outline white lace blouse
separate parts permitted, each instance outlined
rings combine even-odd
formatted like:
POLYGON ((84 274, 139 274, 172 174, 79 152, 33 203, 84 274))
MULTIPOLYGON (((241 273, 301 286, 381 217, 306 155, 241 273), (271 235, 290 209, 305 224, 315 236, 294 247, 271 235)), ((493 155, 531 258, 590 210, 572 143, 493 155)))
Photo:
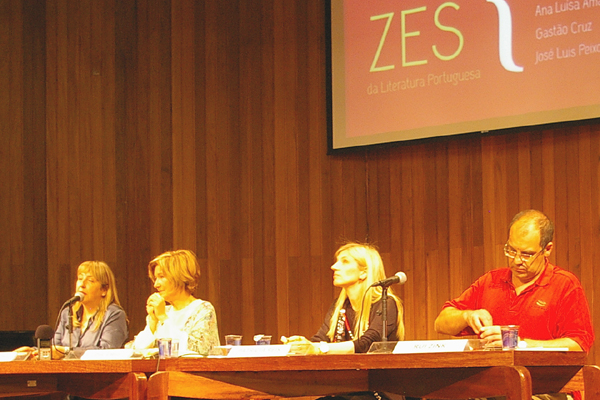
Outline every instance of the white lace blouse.
POLYGON ((168 338, 179 340, 179 348, 180 355, 192 352, 203 355, 207 355, 212 347, 220 345, 216 315, 214 308, 210 302, 199 299, 197 299, 181 310, 175 310, 171 305, 167 305, 165 310, 167 318, 163 323, 159 322, 155 332, 153 334, 148 326, 136 336, 134 343, 134 349, 141 349, 155 347, 157 339, 168 338))

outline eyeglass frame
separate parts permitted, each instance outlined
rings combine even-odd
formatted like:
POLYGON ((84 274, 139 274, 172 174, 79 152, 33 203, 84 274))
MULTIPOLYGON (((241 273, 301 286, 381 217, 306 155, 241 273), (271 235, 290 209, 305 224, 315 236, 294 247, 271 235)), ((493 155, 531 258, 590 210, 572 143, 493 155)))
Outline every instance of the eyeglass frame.
POLYGON ((508 242, 504 244, 503 252, 506 257, 514 260, 518 255, 521 260, 522 264, 530 265, 530 263, 534 262, 537 257, 543 252, 545 251, 545 247, 539 251, 532 255, 526 253, 527 259, 523 259, 523 254, 520 250, 516 250, 511 247, 508 242), (510 254, 511 251, 514 252, 514 256, 510 254))

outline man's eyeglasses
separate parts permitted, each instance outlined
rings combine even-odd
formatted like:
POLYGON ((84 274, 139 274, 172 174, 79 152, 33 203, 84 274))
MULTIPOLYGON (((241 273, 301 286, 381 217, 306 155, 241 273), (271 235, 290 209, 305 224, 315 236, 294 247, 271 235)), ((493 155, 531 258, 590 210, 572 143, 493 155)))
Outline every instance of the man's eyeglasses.
POLYGON ((543 249, 538 252, 534 254, 523 253, 519 250, 515 250, 506 243, 504 247, 504 255, 511 259, 515 259, 518 256, 525 265, 534 261, 536 257, 544 251, 544 249, 543 249))

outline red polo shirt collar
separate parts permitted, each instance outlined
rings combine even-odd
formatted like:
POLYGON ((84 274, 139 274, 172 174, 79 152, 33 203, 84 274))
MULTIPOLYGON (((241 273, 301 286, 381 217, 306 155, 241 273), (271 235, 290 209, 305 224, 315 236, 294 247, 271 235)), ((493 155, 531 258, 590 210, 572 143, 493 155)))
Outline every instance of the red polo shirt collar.
MULTIPOLYGON (((549 284, 550 280, 554 274, 554 270, 546 257, 545 261, 545 265, 543 270, 539 276, 537 277, 535 283, 531 286, 546 286, 549 284)), ((507 268, 501 279, 504 282, 514 287, 512 283, 512 272, 510 268, 507 268)))

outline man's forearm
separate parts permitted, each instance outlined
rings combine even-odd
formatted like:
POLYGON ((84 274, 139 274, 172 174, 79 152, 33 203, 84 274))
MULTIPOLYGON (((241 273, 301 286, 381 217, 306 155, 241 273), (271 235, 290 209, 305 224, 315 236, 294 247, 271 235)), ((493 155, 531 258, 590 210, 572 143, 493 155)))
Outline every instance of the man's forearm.
POLYGON ((451 335, 456 335, 468 326, 466 319, 464 315, 465 311, 459 310, 453 307, 447 307, 441 311, 439 315, 436 319, 434 325, 436 332, 451 335))
POLYGON ((526 338, 522 340, 527 344, 527 348, 567 348, 571 351, 584 351, 581 347, 577 342, 570 338, 563 338, 548 340, 535 340, 526 338))

